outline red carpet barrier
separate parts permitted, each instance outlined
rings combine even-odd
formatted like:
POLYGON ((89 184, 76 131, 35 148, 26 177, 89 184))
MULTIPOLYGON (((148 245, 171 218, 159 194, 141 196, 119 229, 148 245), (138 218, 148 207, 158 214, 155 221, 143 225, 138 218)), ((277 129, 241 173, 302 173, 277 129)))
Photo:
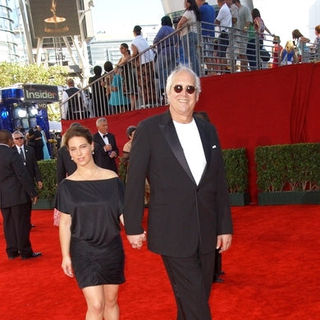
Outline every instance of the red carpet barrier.
MULTIPOLYGON (((202 79, 202 92, 196 110, 206 111, 218 130, 223 148, 233 148, 244 147, 248 149, 249 165, 249 177, 251 200, 255 203, 257 198, 256 175, 254 159, 254 151, 256 146, 263 145, 283 144, 303 142, 320 142, 320 113, 318 91, 320 75, 320 64, 301 64, 266 70, 218 76, 207 77, 202 79)), ((110 132, 116 135, 120 149, 127 140, 125 133, 126 129, 129 125, 135 125, 144 118, 164 111, 165 107, 160 108, 134 111, 123 114, 108 116, 110 132)), ((95 132, 95 119, 88 119, 80 122, 95 132)), ((62 121, 63 130, 69 127, 71 121, 62 121)))

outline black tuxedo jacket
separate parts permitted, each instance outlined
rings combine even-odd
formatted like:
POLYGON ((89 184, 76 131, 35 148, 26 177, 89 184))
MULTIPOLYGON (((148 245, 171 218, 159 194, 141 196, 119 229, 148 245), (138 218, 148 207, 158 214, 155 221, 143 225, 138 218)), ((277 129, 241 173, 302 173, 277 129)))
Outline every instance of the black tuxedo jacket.
POLYGON ((26 167, 32 179, 36 180, 34 181, 37 182, 42 181, 41 173, 36 159, 35 153, 33 148, 28 146, 25 146, 24 149, 25 149, 26 161, 26 167))
MULTIPOLYGON (((24 145, 24 148, 26 160, 26 166, 25 166, 31 178, 34 182, 37 182, 42 181, 41 173, 36 159, 34 148, 29 146, 24 145)), ((16 147, 12 147, 16 150, 17 150, 16 147)))
POLYGON ((37 195, 33 182, 24 166, 18 151, 0 144, 0 157, 1 161, 0 168, 0 208, 6 208, 22 204, 29 202, 31 197, 33 197, 37 195))
POLYGON ((145 176, 150 182, 150 195, 148 225, 148 246, 150 250, 160 254, 176 257, 184 257, 191 256, 199 247, 202 254, 215 251, 217 234, 232 234, 232 223, 221 149, 215 128, 207 121, 200 119, 195 119, 200 135, 207 162, 206 168, 198 185, 195 183, 176 132, 170 113, 166 113, 152 117, 141 122, 136 130, 130 154, 128 173, 128 179, 126 187, 124 215, 126 233, 130 235, 143 233, 142 223, 144 204, 145 176))
POLYGON ((77 167, 75 163, 71 158, 70 154, 66 146, 65 145, 60 148, 59 149, 57 153, 56 172, 57 183, 60 183, 67 175, 71 175, 76 169, 77 167))
MULTIPOLYGON (((94 155, 95 161, 97 165, 103 168, 112 170, 116 172, 117 172, 117 167, 116 163, 115 158, 110 158, 107 151, 106 153, 103 148, 105 145, 105 143, 100 134, 98 132, 93 135, 93 140, 95 144, 94 155)), ((111 132, 107 134, 109 142, 110 143, 112 147, 112 151, 115 151, 119 156, 119 150, 117 146, 115 137, 111 132)))

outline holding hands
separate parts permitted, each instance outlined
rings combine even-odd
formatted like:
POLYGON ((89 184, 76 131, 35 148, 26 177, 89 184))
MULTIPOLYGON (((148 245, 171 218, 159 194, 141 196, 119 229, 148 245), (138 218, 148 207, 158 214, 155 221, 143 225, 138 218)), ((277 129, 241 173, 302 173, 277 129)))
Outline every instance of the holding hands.
POLYGON ((146 241, 146 232, 144 232, 144 233, 136 235, 127 235, 127 238, 132 247, 132 248, 137 249, 141 249, 142 246, 144 241, 146 241))

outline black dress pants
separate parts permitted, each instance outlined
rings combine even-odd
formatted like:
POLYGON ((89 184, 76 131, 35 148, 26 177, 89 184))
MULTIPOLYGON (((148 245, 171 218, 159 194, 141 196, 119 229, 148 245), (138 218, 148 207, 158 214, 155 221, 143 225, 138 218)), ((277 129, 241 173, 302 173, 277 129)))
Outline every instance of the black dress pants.
POLYGON ((29 239, 30 231, 30 222, 29 203, 19 205, 1 209, 3 217, 3 221, 4 233, 6 241, 6 250, 8 257, 14 257, 19 254, 23 257, 31 256, 32 252, 31 244, 29 239))
POLYGON ((197 253, 190 257, 170 257, 162 255, 162 258, 165 266, 174 292, 177 305, 177 320, 212 320, 208 302, 210 294, 213 276, 215 260, 215 250, 213 252, 206 254, 197 253))

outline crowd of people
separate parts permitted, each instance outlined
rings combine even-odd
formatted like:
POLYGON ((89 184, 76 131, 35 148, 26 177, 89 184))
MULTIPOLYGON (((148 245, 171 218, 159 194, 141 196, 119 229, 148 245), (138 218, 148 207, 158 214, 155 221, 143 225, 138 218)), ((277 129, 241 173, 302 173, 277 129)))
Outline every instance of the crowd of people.
MULTIPOLYGON (((179 64, 187 65, 198 75, 216 75, 238 71, 248 71, 307 61, 320 55, 319 35, 320 25, 315 27, 316 38, 314 44, 310 45, 310 40, 303 36, 298 29, 293 30, 292 39, 287 42, 284 49, 281 45, 280 37, 272 33, 266 25, 258 9, 254 7, 252 11, 238 0, 218 0, 219 13, 215 13, 215 8, 203 0, 184 0, 185 10, 182 16, 173 20, 168 15, 161 18, 161 27, 155 37, 151 47, 143 36, 141 26, 137 25, 133 27, 133 40, 131 44, 123 43, 120 46, 121 59, 113 66, 108 60, 103 67, 106 73, 102 74, 102 67, 97 65, 93 69, 94 75, 89 80, 89 89, 75 96, 62 106, 63 119, 75 120, 91 117, 95 117, 166 104, 165 94, 165 86, 166 80, 171 71, 179 64)), ((70 79, 62 101, 65 101, 77 92, 72 79, 70 79)))

